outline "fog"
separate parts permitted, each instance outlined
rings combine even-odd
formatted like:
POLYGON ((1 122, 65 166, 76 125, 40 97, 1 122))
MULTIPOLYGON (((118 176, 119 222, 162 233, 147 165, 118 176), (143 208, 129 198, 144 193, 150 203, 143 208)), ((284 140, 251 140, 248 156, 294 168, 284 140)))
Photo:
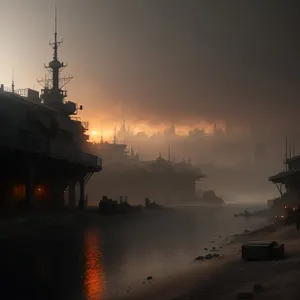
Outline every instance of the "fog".
MULTIPOLYGON (((279 196, 276 186, 268 181, 269 177, 283 170, 283 162, 286 155, 285 142, 285 136, 279 135, 271 135, 263 139, 256 138, 247 126, 227 126, 212 125, 211 131, 206 131, 202 128, 195 128, 184 134, 180 134, 175 124, 165 128, 164 132, 150 135, 145 132, 132 132, 125 121, 116 131, 116 142, 127 144, 128 157, 137 157, 141 162, 156 160, 159 156, 174 163, 191 162, 193 166, 200 169, 207 177, 197 181, 196 189, 199 194, 204 190, 213 190, 227 202, 246 202, 265 203, 269 199, 279 196)), ((288 143, 288 151, 297 154, 297 146, 300 145, 298 136, 289 136, 288 143)), ((95 174, 92 182, 97 181, 98 176, 95 174)), ((101 196, 101 185, 98 190, 101 196)), ((120 165, 121 171, 124 166, 120 165)), ((168 181, 167 175, 164 180, 168 181)))
POLYGON ((156 159, 160 154, 166 158, 170 147, 173 161, 191 160, 194 166, 200 167, 208 177, 196 187, 211 188, 224 195, 235 193, 241 196, 225 196, 231 199, 258 199, 260 194, 271 194, 277 190, 267 181, 269 176, 282 169, 282 161, 285 156, 284 143, 285 135, 296 142, 296 154, 300 136, 298 115, 299 107, 299 27, 299 12, 293 1, 226 1, 204 1, 155 0, 151 1, 129 0, 125 4, 121 1, 86 1, 74 0, 56 1, 18 0, 8 1, 4 0, 0 10, 1 21, 8 26, 0 26, 1 35, 7 46, 0 49, 3 62, 0 75, 4 84, 9 86, 13 68, 17 87, 37 87, 36 78, 44 74, 43 63, 48 61, 52 51, 47 42, 53 35, 54 5, 58 11, 58 35, 64 37, 64 42, 59 49, 59 58, 69 63, 68 71, 76 78, 68 87, 70 99, 83 105, 84 109, 80 114, 81 119, 89 121, 91 140, 99 142, 101 134, 107 140, 112 141, 113 128, 125 119, 132 132, 120 132, 117 137, 117 143, 126 143, 143 161, 156 159), (256 146, 262 142, 265 152, 260 159, 255 159, 256 146), (172 123, 176 128, 176 135, 172 130, 172 123))

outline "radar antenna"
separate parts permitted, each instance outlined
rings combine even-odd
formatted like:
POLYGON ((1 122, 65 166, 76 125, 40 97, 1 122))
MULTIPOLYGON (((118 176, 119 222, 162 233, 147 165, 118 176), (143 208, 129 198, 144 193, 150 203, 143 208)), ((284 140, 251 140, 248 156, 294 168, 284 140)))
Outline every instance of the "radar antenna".
POLYGON ((15 91, 15 87, 14 76, 14 68, 12 71, 12 87, 11 85, 12 93, 16 92, 15 91))
POLYGON ((54 36, 54 41, 49 43, 53 50, 53 60, 47 65, 43 66, 48 70, 51 75, 51 79, 41 79, 36 81, 43 87, 42 96, 43 102, 47 104, 56 103, 63 103, 66 96, 67 98, 67 91, 62 89, 74 78, 72 76, 66 77, 60 77, 61 72, 67 67, 67 64, 59 61, 58 54, 58 50, 59 46, 63 43, 63 38, 58 42, 57 25, 57 9, 55 6, 55 13, 54 36))

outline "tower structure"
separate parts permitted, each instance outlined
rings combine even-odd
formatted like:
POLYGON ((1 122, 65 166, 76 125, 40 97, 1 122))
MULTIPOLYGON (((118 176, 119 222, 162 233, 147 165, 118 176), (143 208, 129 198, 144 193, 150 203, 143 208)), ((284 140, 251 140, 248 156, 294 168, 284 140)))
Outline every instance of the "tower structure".
MULTIPOLYGON (((59 60, 58 53, 58 47, 62 44, 63 40, 58 41, 57 26, 57 11, 55 8, 55 22, 54 37, 54 41, 49 43, 53 50, 53 59, 44 67, 49 71, 50 75, 49 79, 46 78, 38 81, 43 87, 41 97, 43 103, 53 108, 54 108, 67 115, 72 115, 77 113, 77 107, 75 103, 70 101, 66 102, 64 100, 67 96, 67 91, 64 87, 74 78, 70 76, 65 78, 61 77, 61 72, 67 65, 59 60)), ((82 109, 82 106, 79 107, 82 109)))
POLYGON ((124 118, 121 125, 121 126, 118 132, 118 137, 120 140, 124 140, 128 138, 129 136, 128 129, 127 131, 126 122, 124 118))

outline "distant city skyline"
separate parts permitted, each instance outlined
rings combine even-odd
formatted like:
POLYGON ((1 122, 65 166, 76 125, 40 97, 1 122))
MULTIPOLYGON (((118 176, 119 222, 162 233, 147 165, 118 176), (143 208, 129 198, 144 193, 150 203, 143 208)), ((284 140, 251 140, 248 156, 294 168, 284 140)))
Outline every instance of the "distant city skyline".
MULTIPOLYGON (((122 122, 110 129, 105 130, 101 129, 100 130, 90 126, 88 133, 90 136, 90 141, 95 142, 105 141, 112 142, 114 138, 115 130, 116 127, 117 137, 118 143, 123 143, 124 139, 128 141, 127 137, 131 137, 136 136, 143 133, 148 137, 158 136, 157 135, 166 137, 170 135, 174 134, 174 136, 190 136, 192 133, 203 132, 203 134, 207 136, 211 136, 216 135, 221 133, 226 135, 226 125, 221 123, 216 124, 209 124, 204 122, 197 124, 189 126, 176 126, 176 124, 171 125, 163 124, 156 127, 152 127, 146 124, 142 124, 137 126, 131 125, 124 120, 122 122), (126 132, 123 132, 125 124, 126 132), (174 129, 171 127, 174 126, 174 129)), ((248 135, 247 128, 242 129, 242 126, 237 126, 235 127, 241 130, 244 130, 246 138, 248 135)))

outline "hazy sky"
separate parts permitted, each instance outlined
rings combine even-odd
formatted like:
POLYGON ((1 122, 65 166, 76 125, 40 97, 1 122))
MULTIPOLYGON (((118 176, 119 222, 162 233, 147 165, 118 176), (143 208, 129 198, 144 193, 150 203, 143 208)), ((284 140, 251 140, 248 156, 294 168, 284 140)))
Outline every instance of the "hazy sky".
POLYGON ((69 99, 83 104, 85 109, 84 118, 90 120, 95 128, 110 126, 124 116, 135 121, 191 123, 201 120, 220 120, 236 122, 248 122, 259 127, 281 127, 285 124, 295 127, 300 109, 300 5, 298 1, 276 0, 137 0, 0 0, 0 81, 9 86, 13 67, 15 74, 15 80, 18 87, 37 87, 36 78, 44 76, 43 64, 51 60, 51 50, 47 41, 52 38, 54 6, 58 5, 59 35, 65 38, 60 53, 61 60, 70 63, 65 75, 71 74, 76 77, 69 86, 69 99))

